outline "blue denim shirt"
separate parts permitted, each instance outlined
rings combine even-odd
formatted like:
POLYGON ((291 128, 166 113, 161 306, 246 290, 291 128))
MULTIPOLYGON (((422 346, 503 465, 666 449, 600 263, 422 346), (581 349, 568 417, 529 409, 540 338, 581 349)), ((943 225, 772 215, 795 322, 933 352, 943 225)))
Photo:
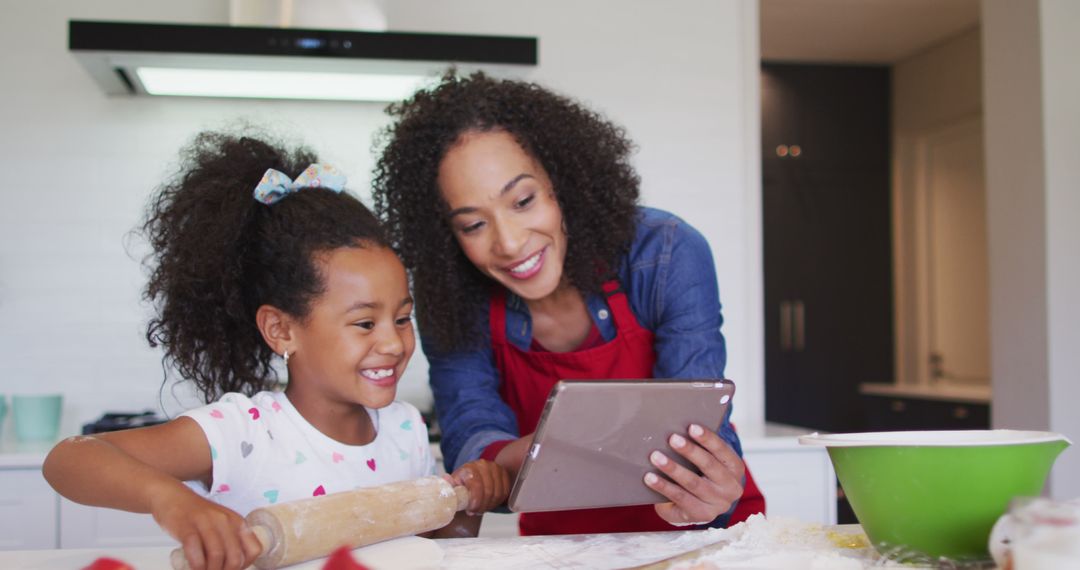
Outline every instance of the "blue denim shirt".
MULTIPOLYGON (((704 237, 676 215, 642 206, 632 247, 620 264, 618 276, 640 325, 654 333, 656 358, 653 378, 722 378, 726 361, 725 341, 720 331, 722 320, 715 268, 711 251, 704 237)), ((478 459, 485 448, 492 443, 520 437, 515 415, 499 394, 500 380, 489 341, 483 343, 481 349, 439 354, 421 331, 421 341, 430 365, 430 381, 442 438, 441 446, 447 469, 451 471, 464 463, 478 459)), ((508 340, 523 350, 529 350, 532 338, 531 319, 524 301, 508 293, 506 321, 508 340)), ((617 332, 603 295, 589 295, 586 300, 588 310, 605 341, 612 340, 617 332)), ((742 452, 740 443, 729 422, 730 410, 719 433, 741 457, 742 452)), ((481 316, 486 326, 489 310, 486 305, 481 316)), ((483 326, 484 334, 489 337, 489 327, 483 326)))

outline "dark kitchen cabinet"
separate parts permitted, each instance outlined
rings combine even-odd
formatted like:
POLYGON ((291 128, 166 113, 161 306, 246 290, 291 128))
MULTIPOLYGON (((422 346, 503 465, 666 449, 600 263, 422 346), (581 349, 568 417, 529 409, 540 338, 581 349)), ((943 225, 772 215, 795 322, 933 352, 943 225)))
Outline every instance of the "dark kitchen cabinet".
POLYGON ((865 430, 871 431, 926 430, 965 430, 986 429, 990 427, 989 404, 985 403, 876 395, 864 395, 865 430))
POLYGON ((765 294, 766 420, 831 432, 860 431, 865 427, 864 401, 857 390, 861 382, 891 382, 894 372, 890 183, 890 71, 885 67, 764 64, 762 70, 763 241, 765 294))

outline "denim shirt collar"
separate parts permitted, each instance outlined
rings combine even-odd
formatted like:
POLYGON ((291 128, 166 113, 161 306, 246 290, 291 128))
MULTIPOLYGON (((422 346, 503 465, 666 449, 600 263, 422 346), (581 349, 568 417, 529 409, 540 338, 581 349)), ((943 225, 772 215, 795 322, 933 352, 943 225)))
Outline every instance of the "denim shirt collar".
MULTIPOLYGON (((513 345, 522 350, 529 350, 532 340, 532 330, 531 315, 524 300, 512 292, 507 291, 506 302, 507 337, 513 345)), ((616 334, 616 329, 610 308, 602 294, 588 294, 585 299, 589 314, 605 342, 612 340, 616 334)))

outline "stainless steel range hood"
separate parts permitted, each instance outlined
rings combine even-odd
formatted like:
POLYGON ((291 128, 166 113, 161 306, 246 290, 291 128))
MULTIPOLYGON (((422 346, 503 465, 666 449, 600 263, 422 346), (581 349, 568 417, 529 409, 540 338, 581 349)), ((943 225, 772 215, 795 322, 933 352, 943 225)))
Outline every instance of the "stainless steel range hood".
POLYGON ((519 76, 537 64, 537 38, 524 37, 225 26, 191 25, 72 20, 69 24, 69 49, 106 93, 113 95, 164 95, 377 101, 399 100, 453 64, 463 71, 482 69, 496 75, 519 76))

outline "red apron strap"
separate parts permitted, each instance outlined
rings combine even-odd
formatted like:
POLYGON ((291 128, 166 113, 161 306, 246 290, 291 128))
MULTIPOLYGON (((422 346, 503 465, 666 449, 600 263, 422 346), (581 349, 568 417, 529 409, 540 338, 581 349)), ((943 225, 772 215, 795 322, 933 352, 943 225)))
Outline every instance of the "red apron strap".
POLYGON ((602 285, 608 305, 612 311, 616 327, 620 334, 641 328, 637 320, 630 307, 627 297, 618 280, 611 280, 602 285))
POLYGON ((505 291, 500 287, 497 286, 492 288, 493 290, 490 303, 490 309, 489 324, 491 339, 494 344, 504 345, 507 342, 505 329, 506 325, 506 298, 505 291))

